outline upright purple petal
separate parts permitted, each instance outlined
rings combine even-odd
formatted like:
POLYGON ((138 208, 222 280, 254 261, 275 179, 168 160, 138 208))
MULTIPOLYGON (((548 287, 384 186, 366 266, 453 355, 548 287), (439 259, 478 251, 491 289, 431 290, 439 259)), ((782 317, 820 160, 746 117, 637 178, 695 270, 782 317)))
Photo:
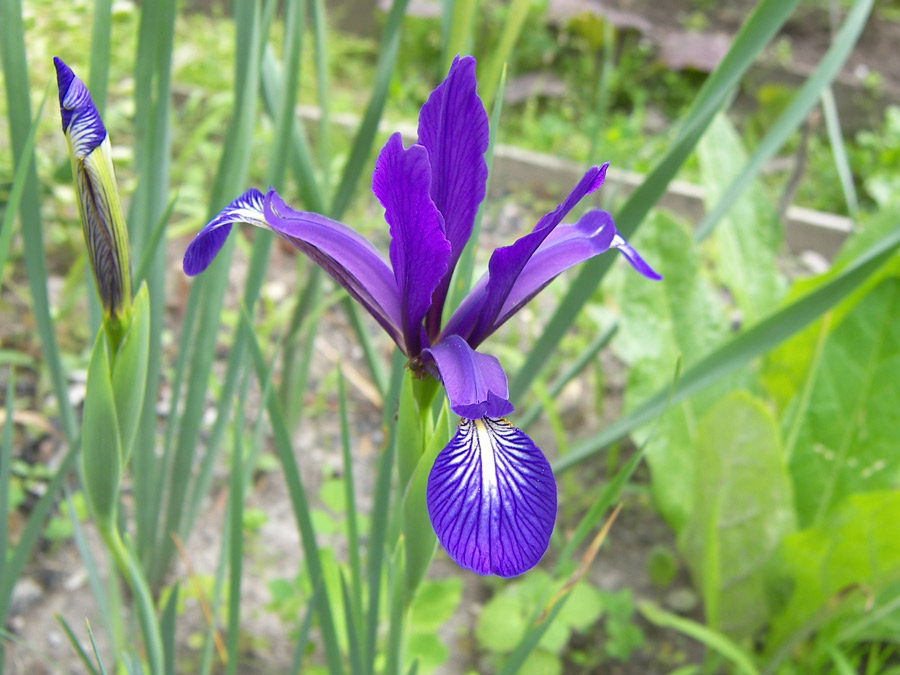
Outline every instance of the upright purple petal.
POLYGON ((183 271, 189 276, 195 276, 207 268, 225 243, 233 223, 244 223, 268 229, 264 213, 264 196, 259 190, 252 188, 231 202, 195 236, 188 246, 183 259, 183 271))
POLYGON ((429 515, 438 540, 453 560, 461 566, 483 575, 494 574, 504 577, 519 575, 535 566, 546 551, 555 521, 557 506, 557 490, 550 466, 540 450, 527 435, 502 419, 462 420, 455 436, 437 457, 428 479, 426 498, 429 515))
POLYGON ((446 272, 434 295, 434 300, 427 318, 429 334, 433 337, 439 329, 443 307, 453 270, 471 234, 476 213, 485 196, 487 169, 484 155, 489 143, 488 117, 476 92, 475 59, 470 56, 461 58, 456 56, 444 81, 433 91, 420 111, 418 127, 418 142, 427 149, 432 172, 431 197, 444 219, 445 234, 451 245, 451 254, 446 272))
POLYGON ((61 59, 54 57, 54 64, 56 68, 60 109, 63 131, 67 136, 72 147, 72 151, 77 159, 83 159, 102 143, 107 136, 107 132, 98 112, 85 85, 61 59))
POLYGON ((602 185, 608 164, 589 169, 566 199, 553 210, 541 218, 531 233, 520 238, 512 245, 496 249, 493 253, 489 262, 489 277, 479 315, 468 341, 473 346, 477 346, 491 331, 516 281, 528 262, 543 242, 582 199, 602 185))
POLYGON ((267 226, 309 257, 323 269, 373 316, 402 350, 404 346, 401 331, 401 296, 393 274, 384 258, 365 238, 343 224, 315 213, 296 211, 289 206, 271 189, 265 197, 264 207, 267 226))
POLYGON ((446 271, 451 251, 450 245, 443 231, 443 218, 430 197, 431 173, 427 150, 418 144, 404 150, 399 132, 390 137, 378 157, 373 175, 372 190, 386 210, 385 216, 391 231, 390 257, 401 302, 401 326, 407 354, 412 357, 421 350, 421 323, 432 302, 432 294, 446 271))
POLYGON ((449 399, 451 410, 459 416, 470 419, 477 419, 483 417, 498 417, 512 413, 514 409, 508 399, 508 385, 506 376, 498 360, 492 356, 475 352, 459 335, 450 335, 431 348, 424 350, 423 359, 432 359, 438 370, 449 399))

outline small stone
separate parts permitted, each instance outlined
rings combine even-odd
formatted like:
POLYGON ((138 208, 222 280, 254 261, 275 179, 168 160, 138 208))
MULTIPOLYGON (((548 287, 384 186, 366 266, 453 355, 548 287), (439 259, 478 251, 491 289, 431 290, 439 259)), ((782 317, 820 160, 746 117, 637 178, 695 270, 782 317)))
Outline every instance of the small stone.
POLYGON ((44 595, 44 591, 39 584, 29 577, 23 577, 15 585, 9 607, 9 611, 10 615, 15 615, 24 614, 38 603, 44 595))
POLYGON ((698 605, 699 599, 696 593, 691 589, 687 587, 675 587, 665 595, 664 602, 667 606, 676 612, 682 614, 688 613, 694 610, 698 605))

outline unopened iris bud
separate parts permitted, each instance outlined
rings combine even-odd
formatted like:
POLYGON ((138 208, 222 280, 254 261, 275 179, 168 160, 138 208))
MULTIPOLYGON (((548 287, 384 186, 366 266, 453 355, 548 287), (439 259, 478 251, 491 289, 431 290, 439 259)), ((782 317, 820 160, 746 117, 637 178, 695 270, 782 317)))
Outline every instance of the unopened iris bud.
POLYGON ((112 336, 118 336, 127 324, 132 310, 130 267, 127 230, 117 191, 108 133, 85 85, 61 59, 54 57, 57 76, 62 127, 68 142, 85 242, 107 329, 112 336))

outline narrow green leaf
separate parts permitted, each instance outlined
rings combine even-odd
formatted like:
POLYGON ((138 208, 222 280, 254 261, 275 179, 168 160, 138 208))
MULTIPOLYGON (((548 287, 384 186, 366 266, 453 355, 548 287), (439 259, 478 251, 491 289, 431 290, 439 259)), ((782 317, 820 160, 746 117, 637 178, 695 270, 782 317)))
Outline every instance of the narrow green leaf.
POLYGON ((364 167, 368 165, 368 160, 383 111, 400 43, 400 28, 405 12, 409 0, 394 0, 386 21, 378 53, 372 93, 356 135, 338 188, 334 196, 330 209, 330 216, 339 220, 349 203, 364 167))
MULTIPOLYGON (((457 55, 469 53, 471 49, 471 36, 474 19, 478 9, 478 0, 457 0, 445 4, 444 11, 446 12, 443 45, 443 56, 441 62, 444 72, 449 69, 452 61, 457 55)), ((483 98, 489 102, 490 98, 483 98)))
POLYGON ((51 316, 47 288, 47 275, 44 257, 43 230, 37 174, 33 157, 27 157, 24 152, 31 128, 30 91, 20 0, 7 0, 0 4, 0 59, 2 63, 13 155, 19 164, 28 164, 19 211, 25 251, 25 267, 32 299, 33 313, 45 362, 49 371, 64 434, 71 447, 77 436, 77 427, 73 410, 69 401, 67 383, 51 316))
MULTIPOLYGON (((728 52, 714 72, 705 81, 670 148, 642 184, 629 198, 616 215, 616 225, 623 237, 628 238, 636 231, 646 215, 658 201, 677 172, 691 153, 708 125, 730 96, 733 89, 761 51, 792 13, 799 0, 761 0, 734 39, 728 52)), ((520 400, 534 378, 540 374, 549 357, 581 309, 588 301, 615 259, 612 255, 597 257, 583 264, 577 277, 523 364, 510 383, 510 396, 515 401, 520 400)))
POLYGON ((833 90, 830 86, 825 88, 821 95, 821 99, 827 132, 836 169, 839 176, 849 215, 855 219, 859 209, 858 200, 841 127, 839 115, 833 90))
POLYGON ((697 228, 695 235, 698 240, 702 240, 711 233, 718 222, 731 207, 743 190, 799 126, 819 100, 822 93, 837 75, 850 53, 865 25, 875 0, 857 0, 851 9, 844 23, 828 51, 818 64, 815 70, 806 81, 760 143, 741 173, 731 184, 697 228))
POLYGON ((508 5, 506 17, 500 37, 488 60, 487 65, 479 79, 481 95, 484 101, 490 102, 494 99, 501 73, 509 59, 531 7, 531 0, 513 0, 508 5))
POLYGON ((322 176, 321 183, 325 191, 322 199, 328 202, 328 193, 330 186, 331 155, 330 150, 330 110, 329 93, 330 89, 327 70, 328 58, 326 8, 323 0, 312 0, 311 9, 314 38, 314 56, 320 117, 317 145, 319 157, 319 165, 322 176))
POLYGON ((364 645, 366 636, 362 633, 362 618, 363 614, 362 603, 363 593, 357 509, 355 497, 355 484, 353 472, 350 433, 345 386, 343 375, 339 369, 338 386, 340 413, 341 445, 344 473, 343 480, 346 509, 347 542, 350 571, 350 584, 352 603, 352 615, 357 625, 357 630, 364 645))
MULTIPOLYGON (((267 398, 266 407, 272 428, 277 453, 287 485, 304 552, 304 556, 311 584, 316 587, 323 576, 322 566, 315 531, 311 521, 309 503, 299 475, 299 469, 297 465, 290 439, 277 398, 271 391, 267 398)), ((334 675, 342 673, 341 658, 327 592, 323 589, 317 608, 329 670, 334 675)), ((244 311, 240 317, 248 330, 250 350, 258 381, 262 384, 266 379, 267 367, 260 346, 253 333, 251 322, 244 311)))
POLYGON ((348 649, 352 675, 360 675, 364 673, 359 635, 354 617, 355 612, 349 589, 342 569, 340 575, 341 590, 348 641, 348 649))
POLYGON ((28 132, 28 136, 22 149, 21 161, 17 161, 13 181, 0 225, 0 281, 3 277, 3 270, 7 259, 15 221, 15 215, 19 210, 26 183, 34 156, 33 152, 36 134, 44 106, 51 89, 52 83, 47 89, 28 132))
MULTIPOLYGON (((233 426, 233 440, 231 458, 229 493, 228 561, 229 575, 229 585, 228 624, 226 638, 228 658, 226 672, 230 675, 237 674, 240 619, 243 558, 243 489, 244 485, 243 444, 244 418, 240 413, 236 416, 233 426)), ((247 384, 249 378, 245 378, 245 382, 236 410, 243 411, 246 400, 247 384)), ((264 387, 265 379, 260 377, 260 386, 264 387)))
POLYGON ((91 644, 94 657, 97 661, 100 672, 100 675, 106 675, 106 671, 99 653, 89 621, 85 620, 87 630, 91 644))
MULTIPOLYGON (((893 255, 900 244, 900 226, 897 226, 851 263, 840 270, 827 282, 810 293, 781 309, 704 358, 684 373, 672 394, 671 400, 673 404, 702 389, 766 352, 819 317, 861 285, 893 255)), ((665 409, 669 397, 667 388, 650 397, 645 402, 598 434, 576 445, 569 454, 554 463, 554 471, 562 471, 573 466, 657 416, 665 409)))
MULTIPOLYGON (((2 438, 0 438, 0 541, 8 542, 7 537, 10 477, 12 454, 12 445, 14 421, 14 399, 16 376, 15 368, 9 368, 6 392, 6 404, 2 438)), ((4 551, 4 555, 0 556, 0 580, 5 579, 7 556, 4 551)), ((5 620, 5 614, 0 614, 0 619, 5 620)))
POLYGON ((94 7, 91 36, 90 69, 88 88, 91 93, 91 97, 102 119, 104 114, 107 95, 107 84, 109 76, 109 67, 111 35, 111 18, 112 0, 94 0, 94 7))
POLYGON ((87 654, 81 645, 79 640, 69 625, 65 618, 58 614, 54 616, 63 629, 73 649, 83 664, 92 675, 100 675, 87 654))
POLYGON ((146 285, 142 285, 135 298, 131 323, 122 338, 115 356, 111 381, 121 435, 121 447, 123 455, 123 469, 128 465, 133 443, 139 424, 141 410, 145 394, 150 333, 150 303, 146 285))
POLYGON ((165 656, 165 671, 166 675, 175 675, 175 662, 177 610, 180 587, 180 582, 176 582, 172 588, 165 606, 164 606, 160 623, 160 630, 163 640, 163 645, 165 656))
POLYGON ((322 589, 323 585, 321 582, 315 587, 311 598, 306 610, 298 635, 291 666, 290 672, 294 675, 299 675, 304 655, 305 655, 309 632, 312 626, 312 622, 322 589))
POLYGON ((735 671, 747 675, 758 675, 759 671, 753 662, 752 657, 736 644, 724 635, 695 621, 672 614, 648 602, 638 602, 638 608, 641 614, 650 622, 660 627, 673 629, 704 644, 708 648, 722 655, 734 666, 735 671))

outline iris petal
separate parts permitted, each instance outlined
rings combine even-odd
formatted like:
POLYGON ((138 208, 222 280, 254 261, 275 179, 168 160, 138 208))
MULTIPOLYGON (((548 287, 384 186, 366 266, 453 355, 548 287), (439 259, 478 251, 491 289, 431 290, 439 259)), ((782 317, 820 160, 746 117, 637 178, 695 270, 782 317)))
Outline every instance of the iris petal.
POLYGON ((372 182, 373 191, 385 209, 385 217, 390 226, 391 239, 390 258, 401 300, 401 323, 406 352, 410 357, 418 354, 421 348, 421 323, 431 304, 432 294, 446 272, 451 249, 443 230, 443 219, 430 196, 432 174, 426 149, 416 144, 405 150, 399 133, 391 136, 378 156, 372 182))
POLYGON ((83 159, 102 143, 107 137, 107 132, 98 112, 85 85, 61 59, 54 57, 54 63, 56 68, 62 128, 70 144, 75 159, 83 159))
POLYGON ((512 245, 496 249, 492 254, 489 264, 489 275, 484 298, 477 321, 467 341, 475 347, 492 332, 492 328, 517 279, 528 262, 543 242, 582 199, 602 185, 608 164, 599 167, 595 166, 589 169, 565 200, 554 209, 541 218, 531 233, 520 238, 512 245))
POLYGON ((189 276, 195 276, 207 268, 225 243, 233 223, 240 222, 268 229, 264 213, 264 196, 259 190, 253 188, 231 202, 211 221, 200 231, 190 243, 183 258, 183 271, 189 276))
POLYGON ((498 417, 509 414, 514 410, 508 399, 508 385, 506 376, 498 360, 492 356, 475 352, 459 335, 450 335, 431 348, 424 350, 423 355, 424 360, 432 359, 437 367, 449 399, 451 410, 459 416, 470 419, 475 419, 487 416, 498 417))
POLYGON ((461 566, 483 575, 492 574, 507 577, 519 575, 535 566, 547 549, 555 520, 557 507, 557 490, 550 466, 540 450, 528 436, 503 419, 484 418, 476 420, 462 420, 455 436, 437 457, 428 480, 426 496, 429 515, 438 540, 453 560, 461 566))
POLYGON ((652 280, 661 280, 663 277, 649 266, 635 249, 628 244, 622 237, 617 235, 614 239, 611 245, 619 250, 637 272, 652 280))
POLYGON ((476 213, 486 193, 487 167, 484 156, 489 140, 488 118, 481 101, 476 92, 475 59, 470 56, 461 58, 456 56, 445 79, 431 94, 420 110, 418 126, 418 142, 427 149, 432 172, 431 197, 444 219, 444 232, 451 245, 451 254, 448 267, 434 294, 427 321, 429 336, 435 336, 439 329, 443 307, 453 270, 471 234, 476 213))

